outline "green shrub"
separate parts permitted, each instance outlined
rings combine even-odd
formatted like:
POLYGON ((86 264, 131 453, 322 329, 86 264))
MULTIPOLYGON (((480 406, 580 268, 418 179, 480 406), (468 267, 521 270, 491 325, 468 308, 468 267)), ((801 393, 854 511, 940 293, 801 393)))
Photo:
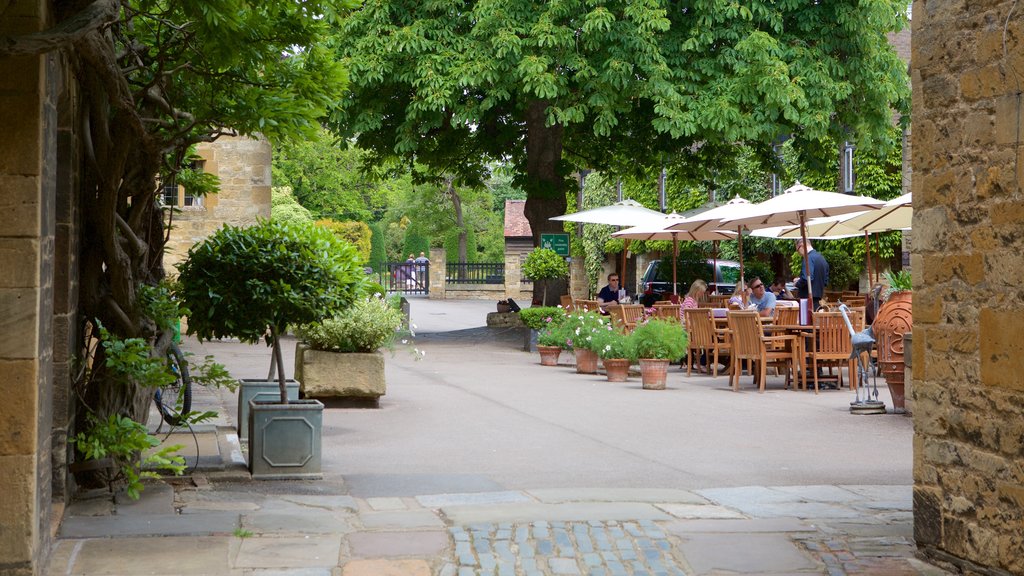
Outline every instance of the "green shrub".
POLYGON ((631 335, 634 356, 633 360, 642 358, 675 360, 681 358, 685 353, 688 342, 687 333, 679 323, 657 318, 653 318, 637 326, 631 335))
POLYGON ((568 266, 564 259, 552 250, 543 248, 536 248, 528 254, 522 266, 522 272, 525 277, 536 282, 542 282, 544 286, 543 291, 542 302, 547 303, 547 281, 568 277, 569 273, 568 266))
POLYGON ((822 253, 829 265, 829 282, 828 287, 834 290, 846 290, 858 282, 860 275, 862 265, 849 254, 845 252, 836 250, 823 250, 822 253))
POLYGON ((593 312, 574 312, 567 315, 563 324, 563 333, 565 340, 564 349, 580 348, 597 352, 598 343, 595 336, 604 331, 611 325, 610 319, 593 312))
POLYGON ((382 348, 391 348, 399 334, 399 329, 403 326, 404 318, 402 312, 378 296, 359 300, 335 316, 319 322, 302 325, 297 334, 315 350, 339 352, 374 352, 382 348))
POLYGON ((910 272, 906 270, 901 270, 897 271, 887 270, 884 274, 889 286, 885 294, 886 300, 893 292, 908 291, 912 291, 912 278, 910 272))
POLYGON ((369 226, 365 222, 351 221, 338 221, 330 219, 320 219, 315 222, 316 225, 328 229, 340 239, 352 245, 356 248, 363 263, 369 263, 371 255, 371 242, 372 232, 369 226))
POLYGON ((552 321, 559 325, 566 315, 562 307, 533 307, 520 310, 519 315, 522 322, 529 328, 536 330, 540 330, 547 327, 552 321))

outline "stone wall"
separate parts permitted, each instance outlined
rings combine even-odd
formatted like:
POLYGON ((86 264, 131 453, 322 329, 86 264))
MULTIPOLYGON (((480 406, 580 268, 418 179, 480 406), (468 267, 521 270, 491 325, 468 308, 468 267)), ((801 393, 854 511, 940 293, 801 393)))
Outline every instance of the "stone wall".
POLYGON ((225 223, 237 226, 253 225, 259 218, 268 219, 271 214, 271 146, 267 140, 244 137, 221 137, 215 142, 198 145, 198 154, 205 160, 204 171, 217 175, 220 180, 220 191, 203 199, 201 206, 182 207, 180 211, 174 214, 174 226, 167 247, 165 266, 172 274, 174 264, 182 260, 190 247, 204 239, 225 223))
MULTIPOLYGON (((55 263, 58 187, 69 182, 59 182, 58 165, 58 134, 60 93, 67 86, 62 59, 57 53, 41 56, 0 57, 0 122, 4 136, 0 141, 0 271, 0 386, 5 398, 0 404, 0 540, 0 573, 19 576, 40 573, 52 536, 50 531, 53 482, 52 477, 51 424, 53 416, 54 301, 60 296, 59 312, 68 313, 67 271, 61 270, 61 287, 55 295, 55 263)), ((5 7, 0 22, 0 37, 35 32, 47 25, 48 3, 34 0, 14 0, 5 7)), ((72 243, 66 240, 60 248, 66 255, 72 243)))
POLYGON ((1022 88, 1024 69, 1024 22, 1018 2, 1007 0, 977 2, 917 0, 913 7, 913 151, 914 235, 911 256, 914 283, 913 380, 915 430, 914 447, 914 533, 920 550, 932 560, 949 562, 972 574, 1024 574, 1024 295, 1019 285, 1024 274, 1024 204, 1021 189, 1024 167, 1022 88))

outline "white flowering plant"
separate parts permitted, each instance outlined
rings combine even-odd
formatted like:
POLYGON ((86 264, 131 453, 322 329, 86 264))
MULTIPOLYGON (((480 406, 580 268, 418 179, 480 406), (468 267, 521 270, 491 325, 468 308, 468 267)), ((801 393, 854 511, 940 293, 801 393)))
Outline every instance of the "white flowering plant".
MULTIPOLYGON (((333 317, 319 322, 302 325, 298 330, 298 335, 315 350, 338 352, 358 352, 367 353, 385 349, 394 351, 396 343, 411 347, 413 331, 405 328, 405 318, 396 301, 390 301, 377 295, 372 295, 357 301, 333 317)), ((425 354, 414 347, 412 352, 419 358, 425 354)))
POLYGON ((601 330, 596 333, 594 337, 596 344, 595 350, 599 357, 603 359, 628 359, 633 356, 632 345, 632 341, 629 335, 616 330, 613 326, 609 325, 605 330, 601 330))
POLYGON ((596 338, 611 325, 610 319, 593 312, 574 312, 568 314, 563 324, 562 333, 565 341, 561 346, 566 349, 579 348, 591 350, 597 352, 598 343, 596 338))

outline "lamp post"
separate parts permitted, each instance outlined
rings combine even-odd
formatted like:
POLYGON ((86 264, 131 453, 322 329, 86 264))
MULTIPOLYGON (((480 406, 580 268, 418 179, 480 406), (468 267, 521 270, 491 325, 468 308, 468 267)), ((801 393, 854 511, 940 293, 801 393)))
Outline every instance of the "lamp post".
POLYGON ((855 186, 855 179, 853 163, 853 159, 855 146, 848 141, 843 144, 842 150, 841 167, 841 189, 844 194, 853 194, 855 186))

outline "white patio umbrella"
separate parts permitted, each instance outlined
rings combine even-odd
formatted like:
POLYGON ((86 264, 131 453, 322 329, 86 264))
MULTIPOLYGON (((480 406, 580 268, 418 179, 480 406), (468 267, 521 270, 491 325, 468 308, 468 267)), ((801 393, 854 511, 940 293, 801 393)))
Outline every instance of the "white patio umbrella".
POLYGON ((678 295, 677 280, 677 270, 678 244, 679 240, 690 241, 713 241, 733 239, 736 234, 728 231, 708 229, 697 231, 674 230, 670 227, 688 218, 712 209, 703 207, 680 214, 675 212, 662 216, 661 222, 655 222, 651 224, 633 227, 613 233, 611 236, 628 240, 671 240, 673 244, 673 293, 678 295))
MULTIPOLYGON (((622 227, 637 226, 656 221, 664 217, 663 213, 650 209, 631 199, 626 199, 609 205, 549 218, 550 220, 613 225, 622 227)), ((625 279, 626 259, 626 254, 628 247, 628 239, 622 254, 622 269, 620 273, 621 278, 625 279)))
MULTIPOLYGON (((800 227, 800 238, 806 242, 807 237, 806 224, 809 218, 835 216, 868 210, 877 210, 883 206, 885 202, 871 198, 815 190, 798 183, 782 194, 752 206, 746 215, 726 219, 725 224, 732 226, 741 226, 751 229, 788 225, 800 227)), ((803 266, 807 273, 808 288, 811 286, 812 274, 807 264, 807 257, 804 253, 803 266)), ((811 292, 809 288, 806 309, 811 310, 811 292)))
MULTIPOLYGON (((911 192, 887 202, 879 209, 808 220, 806 227, 806 237, 813 239, 826 239, 843 238, 864 235, 867 257, 870 263, 870 234, 899 230, 910 229, 913 211, 911 192)), ((763 229, 755 231, 751 235, 775 238, 801 238, 800 226, 783 226, 763 229)))
MULTIPOLYGON (((725 224, 727 218, 739 217, 747 214, 756 205, 738 196, 717 207, 692 216, 671 226, 670 229, 675 230, 686 231, 692 234, 698 234, 703 232, 727 229, 731 232, 734 228, 736 232, 733 238, 737 238, 739 245, 740 279, 745 285, 742 243, 742 227, 725 224)), ((743 294, 744 302, 747 297, 743 294)))

